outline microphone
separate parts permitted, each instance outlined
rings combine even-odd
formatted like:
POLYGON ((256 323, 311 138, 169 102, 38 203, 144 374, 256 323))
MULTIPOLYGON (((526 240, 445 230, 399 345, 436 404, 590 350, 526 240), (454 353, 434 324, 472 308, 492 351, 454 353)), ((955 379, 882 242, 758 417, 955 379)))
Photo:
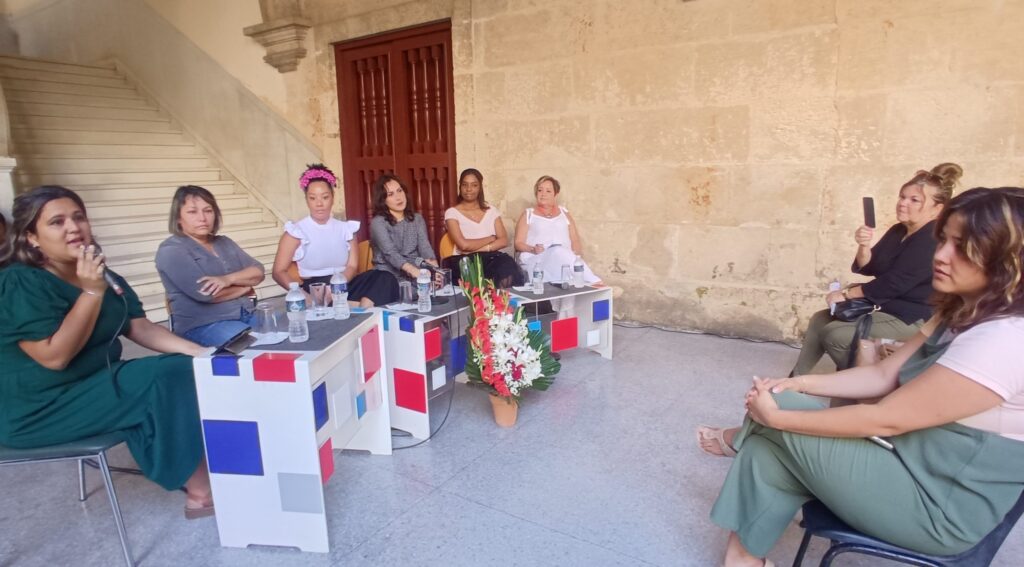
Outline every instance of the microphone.
MULTIPOLYGON (((122 287, 111 271, 108 270, 104 261, 103 266, 103 279, 107 284, 117 295, 121 296, 125 293, 122 287)), ((95 254, 102 254, 102 250, 99 244, 93 241, 93 243, 95 254)))

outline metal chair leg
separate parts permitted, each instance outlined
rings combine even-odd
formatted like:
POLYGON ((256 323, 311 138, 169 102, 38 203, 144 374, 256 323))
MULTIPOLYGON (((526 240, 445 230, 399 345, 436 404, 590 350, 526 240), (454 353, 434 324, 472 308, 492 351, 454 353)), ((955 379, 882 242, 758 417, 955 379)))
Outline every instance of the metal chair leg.
POLYGON ((86 490, 85 473, 85 466, 84 459, 78 459, 77 462, 80 494, 78 499, 83 503, 87 498, 86 490))
POLYGON ((805 530, 804 535, 793 562, 792 567, 801 567, 806 552, 812 535, 809 531, 805 530))
POLYGON ((116 496, 115 491, 106 457, 105 452, 101 452, 97 456, 101 472, 108 496, 113 512, 115 522, 119 535, 125 560, 128 567, 134 567, 134 562, 129 549, 126 532, 122 516, 116 496))

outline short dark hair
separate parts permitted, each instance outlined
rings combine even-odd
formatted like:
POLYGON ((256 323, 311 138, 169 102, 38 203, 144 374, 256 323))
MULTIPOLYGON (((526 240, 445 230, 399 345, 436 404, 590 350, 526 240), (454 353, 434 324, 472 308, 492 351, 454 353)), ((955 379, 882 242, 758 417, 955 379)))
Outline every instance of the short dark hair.
POLYGON ((168 231, 172 234, 178 236, 183 236, 185 235, 180 226, 180 214, 182 208, 189 197, 199 198, 208 204, 213 208, 215 215, 214 225, 211 230, 211 235, 215 235, 219 232, 222 222, 222 214, 214 196, 210 191, 202 187, 193 185, 185 185, 178 188, 173 197, 169 217, 168 231))
POLYGON ((461 187, 466 177, 471 175, 476 177, 480 185, 479 193, 476 200, 480 209, 486 211, 489 207, 485 199, 483 183, 483 176, 481 172, 474 168, 467 168, 460 173, 459 180, 459 184, 457 192, 458 198, 458 202, 463 202, 464 199, 461 193, 461 187))
POLYGON ((70 199, 87 215, 85 204, 76 193, 62 186, 39 186, 15 198, 12 210, 12 218, 9 238, 5 239, 7 243, 0 258, 0 265, 5 266, 14 262, 19 262, 36 267, 42 267, 45 263, 45 256, 28 242, 28 233, 36 234, 36 226, 41 212, 45 205, 52 201, 64 198, 70 199))
POLYGON ((404 219, 407 221, 414 221, 415 211, 412 198, 408 188, 404 182, 396 175, 391 173, 385 173, 380 176, 373 185, 371 194, 372 202, 373 216, 383 216, 392 226, 397 222, 386 205, 387 191, 385 185, 391 181, 396 181, 401 187, 406 195, 406 206, 403 212, 404 219))

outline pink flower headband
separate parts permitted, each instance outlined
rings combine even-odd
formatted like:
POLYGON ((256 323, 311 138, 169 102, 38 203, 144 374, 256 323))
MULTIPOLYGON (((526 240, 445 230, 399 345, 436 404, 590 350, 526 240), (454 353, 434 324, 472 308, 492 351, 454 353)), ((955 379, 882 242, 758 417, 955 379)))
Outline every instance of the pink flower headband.
POLYGON ((310 183, 315 180, 326 180, 330 186, 335 187, 337 186, 337 181, 334 175, 329 170, 318 168, 310 168, 304 172, 299 181, 300 188, 305 191, 310 183))

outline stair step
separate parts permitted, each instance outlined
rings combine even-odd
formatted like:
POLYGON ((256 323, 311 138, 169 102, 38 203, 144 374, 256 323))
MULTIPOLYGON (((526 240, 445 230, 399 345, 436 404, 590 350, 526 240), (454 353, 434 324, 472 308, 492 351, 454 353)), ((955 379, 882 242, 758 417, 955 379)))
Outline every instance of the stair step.
POLYGON ((79 118, 52 116, 43 116, 10 114, 11 127, 23 127, 65 130, 77 130, 115 132, 181 132, 177 128, 173 127, 169 118, 154 120, 146 120, 99 118, 79 118))
POLYGON ((78 118, 88 118, 130 120, 170 120, 158 108, 125 108, 81 105, 60 103, 8 101, 9 114, 13 116, 27 115, 78 118))
POLYGON ((23 142, 65 143, 130 144, 145 144, 149 145, 167 143, 180 143, 189 141, 181 132, 121 132, 41 129, 22 127, 11 127, 11 138, 17 140, 19 144, 23 142))
POLYGON ((137 91, 126 83, 124 87, 115 87, 91 85, 80 85, 60 82, 26 79, 6 78, 2 82, 5 91, 10 89, 32 91, 47 93, 64 93, 89 96, 98 96, 135 99, 141 95, 137 91))
POLYGON ((7 66, 0 64, 0 78, 9 79, 35 80, 80 85, 115 87, 124 87, 128 85, 123 77, 116 76, 101 76, 84 74, 68 73, 63 71, 28 69, 7 66))
MULTIPOLYGON (((123 255, 145 254, 154 255, 160 243, 168 237, 165 223, 153 228, 155 232, 123 236, 116 236, 101 239, 100 241, 107 257, 111 258, 111 266, 116 265, 119 258, 123 255)), ((228 226, 223 232, 237 242, 262 239, 279 239, 282 229, 275 223, 260 222, 247 225, 228 226)))
POLYGON ((206 157, 199 147, 189 142, 129 145, 125 144, 71 144, 28 142, 12 144, 13 153, 18 156, 27 156, 73 158, 116 156, 127 158, 158 157, 206 157))
POLYGON ((31 59, 8 55, 0 55, 0 65, 22 69, 29 69, 87 75, 109 77, 120 76, 113 65, 94 65, 76 64, 53 61, 42 59, 31 59))
POLYGON ((49 184, 62 185, 73 188, 82 185, 92 185, 110 183, 145 183, 168 182, 180 184, 202 184, 203 182, 220 180, 221 173, 219 169, 209 168, 202 169, 130 172, 117 171, 101 172, 25 172, 16 167, 15 178, 21 187, 49 184))
POLYGON ((182 157, 56 157, 24 155, 18 154, 17 159, 17 167, 56 173, 69 172, 117 171, 127 172, 134 171, 181 169, 200 169, 211 166, 209 158, 204 156, 182 157))
MULTIPOLYGON (((154 198, 140 192, 131 198, 117 201, 107 201, 91 202, 86 200, 90 221, 95 224, 112 219, 132 220, 153 215, 160 215, 166 221, 171 205, 171 197, 163 198, 154 198)), ((255 211, 262 212, 262 209, 255 209, 251 208, 250 198, 244 194, 229 194, 229 195, 217 197, 217 203, 222 212, 222 216, 226 216, 229 212, 255 211)), ((87 195, 79 192, 85 201, 87 195)))
MULTIPOLYGON (((91 209, 93 203, 100 205, 104 203, 135 199, 144 194, 149 199, 160 199, 169 203, 177 189, 177 184, 157 184, 111 184, 89 185, 76 185, 75 190, 91 209)), ((202 186, 212 192, 218 200, 235 195, 248 196, 243 193, 236 192, 235 182, 230 180, 202 182, 202 186)))
POLYGON ((88 95, 76 93, 46 92, 8 88, 5 83, 4 97, 9 102, 30 102, 64 104, 73 104, 77 105, 116 108, 154 108, 153 104, 136 92, 132 97, 119 97, 88 95))
MULTIPOLYGON (((155 253, 144 252, 124 255, 116 258, 109 258, 108 265, 118 273, 131 281, 133 277, 143 277, 148 274, 156 274, 155 259, 155 253)), ((271 266, 276 252, 281 231, 279 228, 273 238, 266 238, 243 241, 235 239, 229 231, 223 233, 230 236, 242 249, 255 258, 269 258, 269 260, 261 260, 265 266, 271 266)))
MULTIPOLYGON (((104 242, 117 237, 125 237, 144 236, 151 233, 155 230, 167 231, 168 215, 171 203, 163 203, 164 210, 151 214, 133 216, 129 218, 119 217, 112 218, 108 217, 95 220, 91 223, 93 234, 99 239, 104 242)), ((222 211, 223 226, 237 226, 264 222, 262 209, 244 208, 230 211, 222 211)))

